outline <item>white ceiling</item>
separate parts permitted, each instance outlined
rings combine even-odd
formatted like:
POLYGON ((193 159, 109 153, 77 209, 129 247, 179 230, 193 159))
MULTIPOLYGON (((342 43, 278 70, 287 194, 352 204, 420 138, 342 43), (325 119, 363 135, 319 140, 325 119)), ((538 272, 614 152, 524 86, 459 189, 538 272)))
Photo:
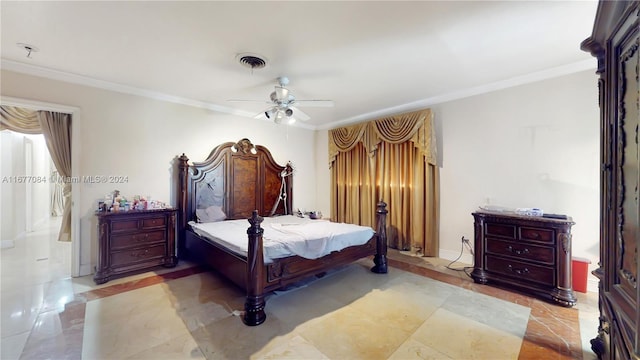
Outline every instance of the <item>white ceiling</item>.
POLYGON ((181 102, 239 115, 253 116, 265 108, 267 103, 231 103, 229 99, 267 100, 279 75, 290 78, 289 88, 298 99, 332 99, 336 105, 332 108, 302 108, 311 118, 305 125, 312 128, 327 128, 388 114, 423 108, 439 102, 596 67, 595 59, 579 49, 580 42, 590 36, 597 5, 595 1, 439 1, 274 2, 214 1, 180 2, 8 1, 0 1, 2 68, 181 102), (246 52, 262 55, 269 61, 266 68, 252 71, 240 65, 235 57, 246 52), (16 43, 27 43, 40 49, 29 57, 16 43))

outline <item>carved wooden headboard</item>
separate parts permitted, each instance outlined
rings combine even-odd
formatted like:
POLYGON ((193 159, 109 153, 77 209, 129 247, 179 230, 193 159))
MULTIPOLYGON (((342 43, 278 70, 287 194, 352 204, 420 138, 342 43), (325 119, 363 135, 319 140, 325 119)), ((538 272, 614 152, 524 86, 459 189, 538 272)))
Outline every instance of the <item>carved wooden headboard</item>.
MULTIPOLYGON (((259 145, 254 146, 249 139, 244 138, 235 143, 229 142, 216 146, 204 162, 195 162, 191 165, 187 164, 189 160, 183 153, 179 158, 178 207, 180 211, 179 232, 180 238, 188 222, 195 219, 196 209, 214 205, 222 208, 228 219, 250 218, 253 210, 257 210, 260 216, 269 216, 281 195, 282 174, 290 174, 292 170, 290 163, 283 166, 277 164, 267 148, 259 145)), ((285 183, 286 197, 279 202, 274 214, 292 214, 292 177, 287 175, 285 183)))

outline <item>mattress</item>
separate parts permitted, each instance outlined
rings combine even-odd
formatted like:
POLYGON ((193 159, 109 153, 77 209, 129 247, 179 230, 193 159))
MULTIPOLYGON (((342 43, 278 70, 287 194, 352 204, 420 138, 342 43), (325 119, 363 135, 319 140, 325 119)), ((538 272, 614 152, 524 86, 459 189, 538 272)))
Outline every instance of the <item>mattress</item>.
MULTIPOLYGON (((260 226, 264 229, 263 238, 263 251, 265 263, 271 262, 275 259, 296 255, 309 259, 315 259, 350 246, 361 245, 369 241, 374 234, 374 230, 370 227, 344 223, 337 223, 322 219, 314 220, 307 217, 302 218, 291 215, 272 217, 266 217, 260 226)), ((247 255, 248 247, 248 241, 247 230, 251 224, 245 219, 203 223, 189 222, 193 231, 200 236, 208 240, 219 244, 238 254, 247 255)))

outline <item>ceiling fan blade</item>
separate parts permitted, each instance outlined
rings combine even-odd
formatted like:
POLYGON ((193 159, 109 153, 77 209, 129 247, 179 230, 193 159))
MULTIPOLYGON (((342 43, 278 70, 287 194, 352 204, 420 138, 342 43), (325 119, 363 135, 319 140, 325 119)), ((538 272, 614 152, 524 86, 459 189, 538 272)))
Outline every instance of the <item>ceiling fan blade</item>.
POLYGON ((308 107, 334 107, 334 102, 331 100, 295 100, 295 104, 299 106, 308 107))
POLYGON ((245 102, 262 103, 266 103, 268 104, 272 102, 268 101, 262 100, 257 100, 239 99, 228 99, 227 102, 245 102))
POLYGON ((303 121, 306 121, 310 119, 310 116, 305 113, 296 107, 293 106, 289 107, 293 110, 293 114, 292 116, 296 119, 303 121))

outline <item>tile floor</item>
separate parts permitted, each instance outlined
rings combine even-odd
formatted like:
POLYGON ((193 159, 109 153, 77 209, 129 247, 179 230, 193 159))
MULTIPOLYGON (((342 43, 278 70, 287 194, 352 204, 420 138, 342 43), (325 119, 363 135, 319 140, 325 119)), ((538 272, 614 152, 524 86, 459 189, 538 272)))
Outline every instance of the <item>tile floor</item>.
POLYGON ((446 260, 416 257, 395 251, 389 251, 390 272, 386 276, 368 272, 370 260, 364 259, 292 290, 271 295, 267 300, 267 321, 259 327, 245 327, 233 311, 243 309, 243 293, 215 274, 183 261, 175 269, 164 269, 116 279, 100 286, 93 284, 92 277, 69 278, 70 244, 55 241, 56 220, 29 234, 13 248, 2 250, 0 281, 1 288, 0 359, 360 359, 595 359, 587 340, 595 335, 598 315, 596 293, 578 294, 579 304, 569 309, 493 287, 475 284, 462 272, 446 269, 446 260))

